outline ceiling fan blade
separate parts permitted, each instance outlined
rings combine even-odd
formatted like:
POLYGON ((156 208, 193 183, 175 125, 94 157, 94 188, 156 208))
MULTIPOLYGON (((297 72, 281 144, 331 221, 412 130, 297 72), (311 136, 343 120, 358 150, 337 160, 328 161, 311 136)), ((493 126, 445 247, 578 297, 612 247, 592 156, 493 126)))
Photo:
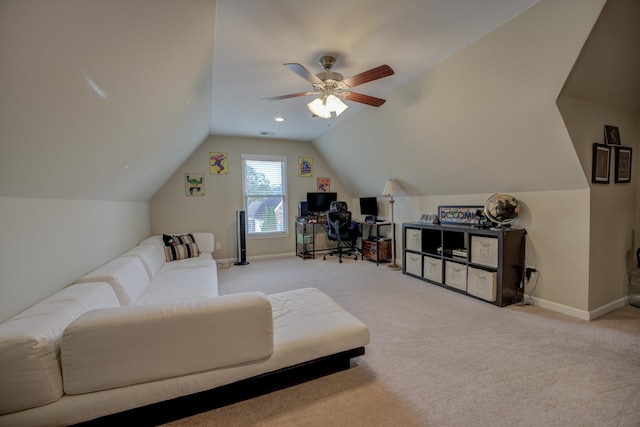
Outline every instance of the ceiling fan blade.
POLYGON ((310 71, 300 64, 296 63, 285 63, 284 66, 306 80, 313 84, 322 84, 323 82, 315 75, 310 72, 310 71))
POLYGON ((394 72, 392 68, 385 64, 353 76, 343 80, 343 81, 347 86, 352 87, 373 81, 382 78, 390 76, 394 74, 394 72))
POLYGON ((362 94, 353 92, 350 92, 345 95, 345 99, 352 101, 361 103, 376 107, 383 105, 387 100, 362 94))
POLYGON ((312 93, 313 92, 298 92, 300 93, 296 93, 278 96, 267 98, 262 98, 261 101, 273 101, 291 98, 297 97, 306 96, 312 93))

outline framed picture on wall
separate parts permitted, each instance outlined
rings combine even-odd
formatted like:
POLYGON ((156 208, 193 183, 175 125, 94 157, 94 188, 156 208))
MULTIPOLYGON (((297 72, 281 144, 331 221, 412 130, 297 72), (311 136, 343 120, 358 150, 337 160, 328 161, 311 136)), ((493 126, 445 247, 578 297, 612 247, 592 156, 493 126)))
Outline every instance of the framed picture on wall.
POLYGON ((330 178, 326 177, 318 177, 317 180, 317 192, 330 192, 331 190, 330 182, 330 178))
POLYGON ((592 183, 599 183, 608 184, 609 182, 610 159, 611 147, 604 144, 594 143, 593 148, 592 175, 592 183))
POLYGON ((204 181, 204 174, 200 173, 185 173, 185 195, 188 197, 201 197, 205 196, 204 181))
POLYGON ((629 183, 631 180, 631 168, 632 152, 632 148, 626 147, 615 147, 615 177, 614 179, 616 183, 629 183))
POLYGON ((605 125, 605 140, 606 144, 611 145, 619 145, 621 144, 619 131, 618 127, 615 126, 605 125))
POLYGON ((309 157, 299 157, 298 162, 298 176, 301 177, 311 177, 313 176, 312 171, 312 167, 313 159, 309 157))
POLYGON ((228 157, 227 153, 221 152, 210 152, 209 155, 210 169, 209 173, 213 175, 228 175, 228 170, 227 168, 228 164, 228 157))

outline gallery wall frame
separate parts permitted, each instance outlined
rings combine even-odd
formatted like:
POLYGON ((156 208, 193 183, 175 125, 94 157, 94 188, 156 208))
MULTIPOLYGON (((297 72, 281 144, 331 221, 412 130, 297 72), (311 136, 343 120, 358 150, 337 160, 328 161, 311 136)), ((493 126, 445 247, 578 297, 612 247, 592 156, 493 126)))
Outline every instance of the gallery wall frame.
POLYGON ((615 147, 615 174, 614 179, 615 183, 629 183, 631 180, 632 150, 632 148, 628 147, 615 147))
POLYGON ((611 147, 607 145, 598 143, 594 143, 593 146, 592 173, 592 183, 607 184, 610 182, 610 169, 611 147))
POLYGON ((611 145, 621 145, 620 135, 618 127, 609 125, 605 125, 604 128, 605 136, 605 140, 606 144, 611 145))

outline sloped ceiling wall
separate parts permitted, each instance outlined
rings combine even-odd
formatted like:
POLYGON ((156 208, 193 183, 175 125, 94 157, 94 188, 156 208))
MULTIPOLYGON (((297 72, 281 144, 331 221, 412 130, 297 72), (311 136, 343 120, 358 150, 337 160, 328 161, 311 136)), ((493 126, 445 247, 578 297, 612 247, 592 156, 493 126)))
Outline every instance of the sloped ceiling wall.
POLYGON ((211 86, 215 0, 172 1, 168 0, 107 1, 66 0, 46 1, 3 0, 0 4, 0 145, 0 195, 39 198, 147 201, 173 172, 209 134, 211 114, 211 86))
POLYGON ((354 196, 377 195, 383 190, 384 176, 396 178, 408 196, 556 190, 587 188, 588 184, 555 102, 605 2, 601 0, 571 0, 562 2, 543 1, 392 94, 381 108, 367 110, 317 140, 316 145, 354 196))
POLYGON ((640 3, 636 0, 608 0, 594 28, 588 43, 584 47, 562 92, 566 96, 616 108, 640 115, 640 24, 640 3))

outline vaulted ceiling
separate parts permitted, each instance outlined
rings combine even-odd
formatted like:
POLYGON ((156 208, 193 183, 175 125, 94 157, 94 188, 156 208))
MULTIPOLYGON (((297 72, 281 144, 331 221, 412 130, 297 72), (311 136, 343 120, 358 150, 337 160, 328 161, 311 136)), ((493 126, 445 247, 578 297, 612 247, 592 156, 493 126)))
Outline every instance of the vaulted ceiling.
POLYGON ((353 88, 358 92, 382 98, 535 4, 538 0, 404 0, 395 3, 385 0, 327 0, 322 2, 291 0, 217 0, 216 36, 214 44, 212 134, 254 136, 290 139, 313 140, 365 109, 376 108, 348 101, 349 108, 337 118, 326 120, 312 117, 305 105, 315 97, 303 97, 264 103, 260 99, 279 95, 310 91, 311 84, 284 67, 283 63, 299 63, 314 74, 323 71, 318 61, 323 55, 332 54, 338 58, 332 70, 340 73, 346 78, 383 64, 391 66, 396 74, 353 88), (285 123, 274 122, 276 116, 285 117, 285 123))
POLYGON ((402 0, 398 3, 381 0, 337 1, 263 0, 93 0, 1 0, 0 5, 0 196, 106 200, 148 200, 209 134, 261 136, 284 139, 312 140, 369 107, 351 103, 349 109, 329 126, 325 120, 310 117, 304 97, 265 104, 260 98, 311 89, 308 83, 282 66, 284 62, 299 62, 313 72, 321 71, 317 61, 326 52, 338 55, 335 70, 347 77, 385 63, 395 69, 395 76, 363 85, 360 92, 381 98, 536 3, 538 0, 402 0), (274 116, 286 117, 284 123, 275 123, 274 116))
MULTIPOLYGON (((538 2, 534 0, 362 0, 352 1, 326 0, 322 2, 294 0, 30 0, 0 0, 0 196, 72 199, 147 201, 209 134, 230 135, 311 141, 348 122, 370 106, 349 102, 350 108, 338 118, 328 121, 311 117, 304 97, 264 103, 261 98, 310 90, 310 84, 281 65, 288 62, 298 62, 314 73, 321 71, 318 59, 328 52, 338 57, 334 70, 347 77, 386 63, 395 70, 395 75, 360 86, 358 92, 384 98, 538 2), (276 115, 286 118, 281 124, 274 121, 276 115)), ((614 103, 638 111, 640 101, 638 57, 639 35, 626 24, 636 18, 624 13, 636 0, 609 0, 622 8, 607 24, 607 36, 580 57, 584 68, 614 69, 605 82, 592 73, 574 74, 564 89, 567 95, 614 103)))

